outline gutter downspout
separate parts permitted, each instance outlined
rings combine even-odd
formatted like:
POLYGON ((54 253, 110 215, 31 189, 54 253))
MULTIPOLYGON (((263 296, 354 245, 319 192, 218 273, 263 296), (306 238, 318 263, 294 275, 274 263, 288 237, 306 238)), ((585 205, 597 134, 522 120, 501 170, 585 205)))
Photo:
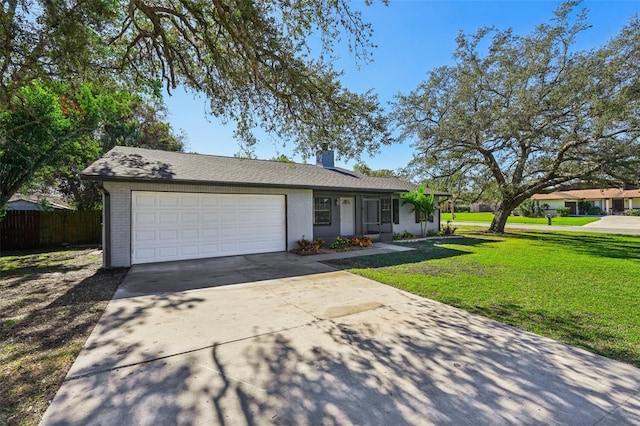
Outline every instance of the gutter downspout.
POLYGON ((111 219, 110 198, 110 194, 104 187, 101 182, 99 186, 103 194, 103 219, 102 228, 103 250, 103 266, 106 270, 111 268, 111 219))

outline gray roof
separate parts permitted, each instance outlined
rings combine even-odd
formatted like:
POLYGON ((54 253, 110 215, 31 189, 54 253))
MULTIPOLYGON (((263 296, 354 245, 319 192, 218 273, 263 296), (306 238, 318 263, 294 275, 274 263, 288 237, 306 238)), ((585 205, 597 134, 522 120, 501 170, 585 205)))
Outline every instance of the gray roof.
POLYGON ((208 155, 183 153, 125 147, 115 147, 98 160, 85 169, 82 174, 85 179, 104 181, 138 181, 228 185, 324 189, 331 190, 354 190, 378 192, 402 192, 414 190, 416 185, 394 177, 372 177, 341 169, 328 169, 315 165, 208 155))

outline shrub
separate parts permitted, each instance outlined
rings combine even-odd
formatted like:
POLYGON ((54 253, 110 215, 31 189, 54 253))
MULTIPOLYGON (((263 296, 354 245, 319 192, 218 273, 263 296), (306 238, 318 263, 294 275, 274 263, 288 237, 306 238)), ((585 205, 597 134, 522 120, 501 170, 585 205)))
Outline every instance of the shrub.
POLYGON ((568 217, 571 210, 569 207, 558 207, 560 208, 556 208, 555 210, 558 216, 563 217, 568 217))
POLYGON ((348 240, 348 245, 351 246, 360 246, 361 239, 356 236, 353 237, 348 240))
POLYGON ((319 238, 312 241, 306 239, 304 237, 300 240, 296 241, 298 248, 298 253, 318 253, 320 249, 324 243, 323 239, 319 238))
POLYGON ((602 209, 598 206, 591 206, 588 211, 588 214, 591 215, 601 215, 602 213, 602 209))
POLYGON ((454 235, 455 231, 456 231, 457 227, 452 227, 451 225, 451 221, 447 221, 446 223, 446 227, 444 224, 441 228, 441 234, 444 235, 454 235))
POLYGON ((468 206, 455 206, 454 208, 454 212, 463 213, 469 213, 470 211, 470 207, 468 206))
POLYGON ((521 215, 525 217, 540 217, 544 216, 544 208, 541 206, 539 201, 529 200, 525 200, 518 208, 518 210, 521 215))
POLYGON ((344 237, 338 236, 335 241, 331 243, 330 248, 333 249, 341 250, 345 250, 348 248, 350 239, 344 237))
POLYGON ((628 209, 630 210, 626 210, 625 213, 626 216, 640 216, 640 209, 628 209))
POLYGON ((577 206, 580 214, 588 214, 590 209, 592 206, 590 202, 584 200, 580 200, 579 202, 578 200, 577 206))
POLYGON ((411 233, 406 230, 405 230, 401 233, 395 233, 393 234, 393 238, 394 240, 411 239, 415 238, 415 235, 411 233))

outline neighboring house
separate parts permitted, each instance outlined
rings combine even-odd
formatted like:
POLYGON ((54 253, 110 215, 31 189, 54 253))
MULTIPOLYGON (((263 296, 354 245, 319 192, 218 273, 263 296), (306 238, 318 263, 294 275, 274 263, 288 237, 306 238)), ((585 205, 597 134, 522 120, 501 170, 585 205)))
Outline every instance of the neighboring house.
POLYGON ((36 194, 30 195, 16 194, 11 197, 6 207, 6 210, 21 210, 40 211, 49 209, 58 210, 71 210, 71 207, 68 205, 59 197, 47 194, 36 194), (43 199, 45 204, 48 207, 43 209, 43 199))
MULTIPOLYGON (((117 267, 143 263, 281 251, 296 249, 296 240, 322 238, 329 242, 337 236, 367 235, 378 241, 391 241, 393 232, 408 231, 418 235, 421 227, 409 205, 401 205, 399 194, 416 189, 415 185, 394 177, 371 177, 334 167, 333 151, 320 151, 315 165, 169 152, 117 146, 82 172, 84 179, 101 181, 104 195, 103 242, 106 267, 117 267)), ((439 231, 439 212, 428 225, 430 230, 439 231)), ((436 194, 436 201, 445 194, 436 194)))
POLYGON ((601 208, 603 214, 618 214, 623 212, 628 209, 640 208, 640 190, 636 189, 603 188, 601 189, 588 189, 557 191, 547 194, 535 194, 532 199, 548 205, 551 210, 561 207, 569 207, 571 215, 578 214, 578 201, 587 201, 593 206, 601 208))

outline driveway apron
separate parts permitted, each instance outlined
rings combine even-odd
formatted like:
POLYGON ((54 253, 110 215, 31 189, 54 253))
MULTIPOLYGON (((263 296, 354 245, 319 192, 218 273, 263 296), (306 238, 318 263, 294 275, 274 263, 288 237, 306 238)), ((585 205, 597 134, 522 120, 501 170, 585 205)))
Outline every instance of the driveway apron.
POLYGON ((505 425, 520 424, 607 425, 640 424, 640 369, 602 357, 344 272, 306 258, 282 253, 133 267, 86 343, 42 421, 43 425, 65 424, 104 425, 217 424, 221 425, 264 424, 307 425, 351 424, 372 425, 407 424, 505 425))

